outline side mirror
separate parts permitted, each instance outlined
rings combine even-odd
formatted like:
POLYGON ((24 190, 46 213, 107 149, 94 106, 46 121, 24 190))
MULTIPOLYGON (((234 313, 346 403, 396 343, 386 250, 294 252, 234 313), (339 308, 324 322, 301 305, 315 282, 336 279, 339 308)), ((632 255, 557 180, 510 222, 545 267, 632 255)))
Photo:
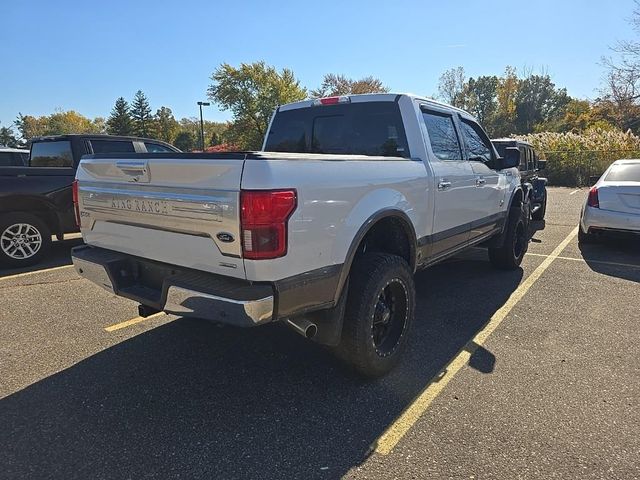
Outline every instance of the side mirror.
POLYGON ((538 167, 537 165, 538 170, 544 170, 546 167, 546 160, 539 159, 537 163, 538 163, 538 167))
POLYGON ((520 150, 516 147, 506 147, 504 156, 502 159, 501 164, 501 168, 504 169, 509 168, 518 167, 520 163, 520 150))

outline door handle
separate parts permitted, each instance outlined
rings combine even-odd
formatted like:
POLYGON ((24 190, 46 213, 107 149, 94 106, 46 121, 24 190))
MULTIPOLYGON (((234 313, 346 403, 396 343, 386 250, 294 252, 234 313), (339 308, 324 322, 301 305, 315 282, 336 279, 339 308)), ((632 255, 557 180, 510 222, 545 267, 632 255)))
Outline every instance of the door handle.
POLYGON ((451 187, 451 182, 450 182, 445 179, 440 179, 440 180, 437 186, 438 190, 445 190, 451 187))
POLYGON ((486 184, 486 180, 484 178, 480 177, 476 179, 476 186, 479 187, 480 187, 486 184))

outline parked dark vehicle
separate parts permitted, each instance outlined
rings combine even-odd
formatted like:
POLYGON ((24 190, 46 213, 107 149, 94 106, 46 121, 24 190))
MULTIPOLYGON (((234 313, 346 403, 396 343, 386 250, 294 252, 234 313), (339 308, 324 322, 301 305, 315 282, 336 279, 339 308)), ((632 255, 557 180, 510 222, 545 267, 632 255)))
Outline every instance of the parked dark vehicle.
POLYGON ((517 147, 520 152, 520 162, 519 171, 522 184, 530 194, 531 218, 537 221, 543 220, 545 216, 547 203, 547 191, 546 187, 548 182, 546 178, 540 176, 538 173, 546 167, 546 160, 539 159, 532 145, 524 141, 508 138, 502 139, 493 139, 492 142, 500 155, 504 156, 507 147, 517 147))
POLYGON ((63 135, 32 138, 28 166, 0 166, 0 265, 19 267, 35 264, 45 255, 50 245, 52 233, 61 241, 65 233, 79 232, 75 216, 72 196, 72 185, 80 158, 86 154, 109 153, 176 153, 181 151, 171 145, 157 140, 105 135, 63 135))
POLYGON ((5 166, 27 166, 29 157, 29 151, 27 150, 0 146, 0 167, 5 166))

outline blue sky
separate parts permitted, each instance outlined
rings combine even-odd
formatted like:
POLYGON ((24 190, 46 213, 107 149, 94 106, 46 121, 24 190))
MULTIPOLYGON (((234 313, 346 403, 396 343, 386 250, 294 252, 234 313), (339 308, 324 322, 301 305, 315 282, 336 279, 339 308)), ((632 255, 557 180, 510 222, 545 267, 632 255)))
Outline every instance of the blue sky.
MULTIPOLYGON (((604 71, 598 62, 616 40, 633 36, 628 20, 633 9, 634 0, 546 0, 371 1, 270 2, 262 1, 134 1, 2 0, 0 38, 0 126, 10 125, 19 113, 37 115, 72 109, 90 117, 108 115, 118 95, 130 99, 139 88, 147 94, 154 110, 162 105, 171 107, 177 118, 197 115, 196 101, 204 99, 211 72, 222 62, 233 64, 263 60, 272 65, 291 68, 305 87, 317 87, 324 73, 343 73, 352 77, 375 75, 393 90, 431 95, 436 92, 438 78, 445 69, 462 65, 470 76, 502 73, 506 65, 548 72, 559 86, 565 86, 572 96, 595 98, 604 71)), ((229 114, 212 107, 204 111, 209 120, 228 120, 229 114)))

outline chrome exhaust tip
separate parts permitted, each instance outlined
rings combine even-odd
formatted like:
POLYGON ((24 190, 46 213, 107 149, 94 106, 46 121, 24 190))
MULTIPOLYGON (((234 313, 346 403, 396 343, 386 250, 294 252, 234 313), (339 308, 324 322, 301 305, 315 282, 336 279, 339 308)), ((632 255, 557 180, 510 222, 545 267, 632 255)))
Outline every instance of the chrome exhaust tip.
POLYGON ((303 336, 308 339, 312 339, 316 335, 317 331, 317 325, 303 318, 295 319, 296 320, 287 319, 287 325, 299 334, 303 336))

